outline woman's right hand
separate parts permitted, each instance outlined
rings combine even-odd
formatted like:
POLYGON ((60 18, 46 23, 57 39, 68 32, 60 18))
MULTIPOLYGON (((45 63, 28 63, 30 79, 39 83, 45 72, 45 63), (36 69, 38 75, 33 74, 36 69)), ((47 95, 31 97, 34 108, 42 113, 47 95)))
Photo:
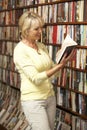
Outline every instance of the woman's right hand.
POLYGON ((67 53, 65 53, 60 63, 64 64, 64 66, 67 62, 72 60, 76 53, 76 49, 73 49, 69 56, 67 56, 67 53))

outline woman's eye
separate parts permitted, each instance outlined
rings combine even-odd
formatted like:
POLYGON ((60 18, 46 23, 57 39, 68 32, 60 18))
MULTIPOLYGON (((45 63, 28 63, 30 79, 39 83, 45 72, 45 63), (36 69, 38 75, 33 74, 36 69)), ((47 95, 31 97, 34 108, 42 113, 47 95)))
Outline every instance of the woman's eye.
POLYGON ((38 30, 40 28, 35 28, 35 30, 38 30))
POLYGON ((38 28, 33 29, 37 31, 40 30, 38 29, 42 30, 42 27, 38 27, 38 28))

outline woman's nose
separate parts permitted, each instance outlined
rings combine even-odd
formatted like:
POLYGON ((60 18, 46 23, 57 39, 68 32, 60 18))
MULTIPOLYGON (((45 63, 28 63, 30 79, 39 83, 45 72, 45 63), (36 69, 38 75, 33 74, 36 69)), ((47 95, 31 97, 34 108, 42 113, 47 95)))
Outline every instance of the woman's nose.
POLYGON ((42 33, 42 28, 40 28, 38 29, 39 33, 42 33))

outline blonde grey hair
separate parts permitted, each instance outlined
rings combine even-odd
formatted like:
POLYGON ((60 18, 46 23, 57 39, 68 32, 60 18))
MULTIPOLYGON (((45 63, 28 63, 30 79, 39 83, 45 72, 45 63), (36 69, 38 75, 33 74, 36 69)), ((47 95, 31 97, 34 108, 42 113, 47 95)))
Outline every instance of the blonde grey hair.
POLYGON ((21 34, 21 38, 24 37, 24 39, 27 35, 27 30, 28 30, 33 27, 35 27, 33 26, 39 23, 39 25, 41 28, 44 24, 44 22, 42 18, 40 18, 42 17, 37 14, 33 12, 32 12, 27 11, 23 13, 19 19, 19 31, 21 34))

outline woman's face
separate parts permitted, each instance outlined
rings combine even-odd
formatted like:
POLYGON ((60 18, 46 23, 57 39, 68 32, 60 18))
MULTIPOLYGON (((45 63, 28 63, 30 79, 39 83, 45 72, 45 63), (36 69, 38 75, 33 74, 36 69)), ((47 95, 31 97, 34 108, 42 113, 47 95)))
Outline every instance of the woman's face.
POLYGON ((41 38, 42 30, 43 27, 39 26, 41 25, 33 25, 35 26, 31 26, 33 27, 29 29, 28 32, 28 38, 32 40, 39 40, 41 38))

